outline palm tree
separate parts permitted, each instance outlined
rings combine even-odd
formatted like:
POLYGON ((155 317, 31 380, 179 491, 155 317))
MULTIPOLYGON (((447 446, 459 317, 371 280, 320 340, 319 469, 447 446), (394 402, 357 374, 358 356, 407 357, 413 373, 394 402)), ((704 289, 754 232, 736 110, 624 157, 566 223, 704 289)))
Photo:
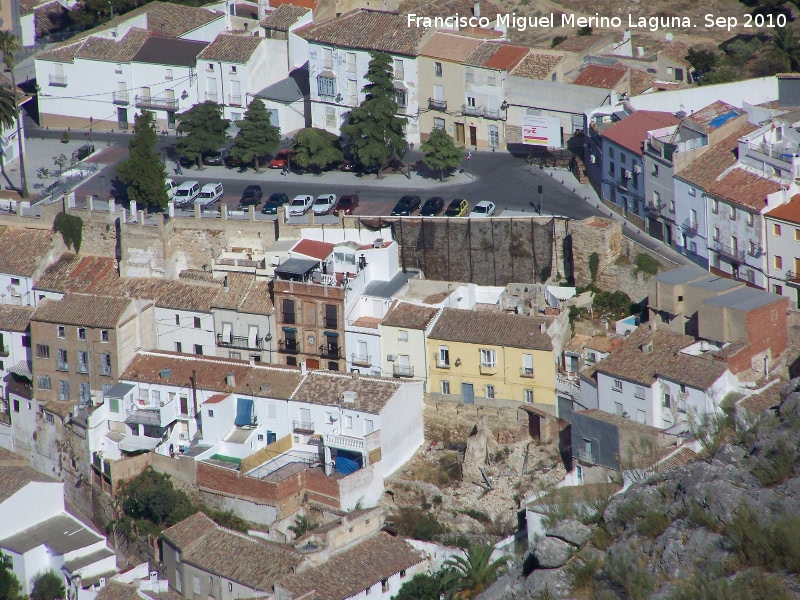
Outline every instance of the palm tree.
POLYGON ((800 71, 800 40, 798 40, 794 30, 784 27, 776 29, 772 32, 772 39, 775 53, 779 56, 789 70, 794 71, 800 71))
MULTIPOLYGON (((18 89, 16 85, 14 70, 14 60, 13 53, 18 51, 20 47, 18 39, 12 33, 4 31, 0 33, 0 49, 6 69, 10 73, 12 85, 12 89, 14 101, 14 114, 16 121, 18 149, 19 154, 21 185, 20 194, 23 199, 28 197, 27 181, 25 171, 23 148, 23 142, 21 130, 21 120, 19 106, 18 89)), ((6 124, 1 117, 0 123, 6 124)))
POLYGON ((443 563, 447 573, 442 581, 446 600, 457 598, 465 600, 475 597, 491 585, 507 562, 508 558, 504 556, 492 562, 491 557, 494 547, 489 544, 484 545, 473 545, 465 552, 465 556, 454 556, 443 563))

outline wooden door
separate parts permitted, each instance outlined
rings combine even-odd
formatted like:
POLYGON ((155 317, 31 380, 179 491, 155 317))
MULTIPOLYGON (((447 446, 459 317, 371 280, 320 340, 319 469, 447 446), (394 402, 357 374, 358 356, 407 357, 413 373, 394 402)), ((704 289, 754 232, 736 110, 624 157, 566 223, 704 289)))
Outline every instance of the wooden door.
POLYGON ((465 142, 465 131, 463 123, 454 123, 455 129, 455 143, 463 145, 465 142))

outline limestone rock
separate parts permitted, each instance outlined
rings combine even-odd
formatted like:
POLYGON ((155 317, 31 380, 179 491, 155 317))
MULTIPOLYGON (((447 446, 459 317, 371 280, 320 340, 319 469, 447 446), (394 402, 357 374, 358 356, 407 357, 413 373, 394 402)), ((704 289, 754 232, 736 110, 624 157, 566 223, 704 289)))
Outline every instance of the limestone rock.
POLYGON ((579 548, 588 542, 591 536, 591 529, 577 520, 568 519, 560 522, 554 527, 546 532, 547 537, 557 538, 579 548))
POLYGON ((789 394, 782 402, 778 409, 779 414, 783 417, 787 417, 793 415, 800 415, 800 392, 795 391, 789 394))
POLYGON ((534 551, 534 556, 539 567, 545 569, 554 569, 563 566, 569 559, 572 553, 573 547, 563 540, 552 537, 544 537, 537 542, 534 551))
POLYGON ((572 584, 572 578, 566 567, 552 569, 536 569, 529 575, 525 583, 524 588, 530 597, 536 598, 546 590, 548 590, 553 598, 559 599, 568 597, 570 593, 572 584))

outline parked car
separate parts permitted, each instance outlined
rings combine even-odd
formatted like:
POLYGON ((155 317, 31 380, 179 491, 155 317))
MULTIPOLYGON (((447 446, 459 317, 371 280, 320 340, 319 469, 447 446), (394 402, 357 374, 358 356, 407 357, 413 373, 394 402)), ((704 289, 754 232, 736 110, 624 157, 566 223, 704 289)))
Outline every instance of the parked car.
POLYGON ((94 144, 88 143, 81 146, 74 151, 73 150, 72 157, 73 161, 80 161, 85 159, 91 155, 95 150, 94 144))
POLYGON ((221 182, 211 183, 203 185, 197 197, 196 201, 204 206, 209 205, 217 201, 222 199, 224 194, 223 190, 223 186, 221 182))
POLYGON ((334 194, 324 194, 317 197, 313 205, 313 211, 315 215, 325 215, 330 213, 336 204, 337 196, 334 194))
POLYGON ((167 195, 171 201, 174 197, 178 186, 173 179, 166 179, 165 184, 167 195))
POLYGON ((262 214, 277 214, 279 207, 290 202, 286 193, 272 193, 265 203, 261 211, 262 214))
POLYGON ((227 161, 229 157, 229 149, 222 149, 217 151, 212 152, 204 156, 203 161, 204 165, 215 166, 220 166, 224 165, 227 161))
POLYGON ((392 216, 410 216, 415 210, 419 208, 421 204, 421 200, 419 196, 403 196, 396 204, 391 213, 392 216))
POLYGON ((448 206, 444 214, 449 217, 457 217, 466 216, 469 211, 469 205, 466 199, 457 199, 452 200, 448 206))
POLYGON ((424 203, 420 211, 420 216, 435 216, 439 215, 442 211, 444 207, 444 198, 440 197, 431 197, 424 203))
POLYGON ((240 207, 244 207, 252 205, 256 206, 260 203, 263 196, 262 186, 253 184, 254 185, 248 185, 244 190, 240 202, 240 207))
POLYGON ((200 184, 196 181, 187 181, 179 185, 175 192, 174 200, 177 205, 184 206, 192 204, 199 194, 200 190, 200 184))
POLYGON ((305 214, 311 207, 314 201, 313 196, 307 195, 298 195, 293 198, 289 205, 288 212, 288 216, 297 216, 305 214))
POLYGON ((493 215, 495 211, 495 203, 488 201, 481 201, 473 208, 469 216, 472 217, 488 217, 493 215))
POLYGON ((355 162, 350 160, 345 160, 339 165, 339 170, 345 172, 353 172, 357 170, 357 166, 355 162))
POLYGON ((268 168, 273 169, 283 169, 288 168, 291 160, 291 156, 295 152, 291 150, 281 150, 275 154, 268 164, 268 168))
POLYGON ((345 195, 341 196, 331 212, 337 216, 341 213, 348 215, 352 214, 359 204, 359 196, 354 194, 352 195, 345 195))

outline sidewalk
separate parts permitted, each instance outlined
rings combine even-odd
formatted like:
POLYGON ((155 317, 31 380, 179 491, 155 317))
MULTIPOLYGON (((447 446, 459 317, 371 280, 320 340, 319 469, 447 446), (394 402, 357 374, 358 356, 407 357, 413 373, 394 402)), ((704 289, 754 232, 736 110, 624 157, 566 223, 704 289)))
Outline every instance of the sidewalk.
MULTIPOLYGON (((591 205, 601 212, 603 217, 607 217, 621 223, 624 235, 643 246, 659 254, 668 260, 680 266, 694 263, 678 252, 654 238, 617 213, 605 206, 601 201, 594 188, 589 183, 581 184, 570 170, 557 168, 544 168, 543 171, 583 198, 591 205)), ((537 167, 530 167, 529 170, 541 170, 537 167)))

